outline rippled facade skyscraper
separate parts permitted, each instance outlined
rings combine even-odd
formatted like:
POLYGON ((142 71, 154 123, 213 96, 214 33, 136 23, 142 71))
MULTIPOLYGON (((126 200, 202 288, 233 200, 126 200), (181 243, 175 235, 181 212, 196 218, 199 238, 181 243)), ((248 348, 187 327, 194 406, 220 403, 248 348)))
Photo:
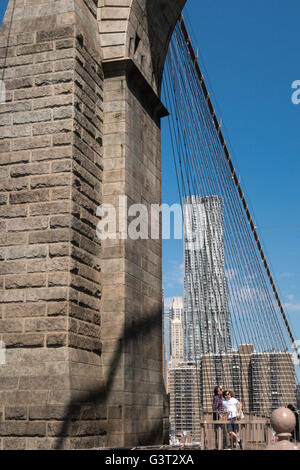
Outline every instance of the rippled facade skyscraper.
POLYGON ((184 219, 184 356, 186 361, 199 361, 203 354, 219 354, 228 352, 232 349, 231 334, 231 321, 228 300, 228 287, 225 272, 224 214, 222 198, 218 196, 203 197, 191 196, 184 199, 183 207, 184 219))

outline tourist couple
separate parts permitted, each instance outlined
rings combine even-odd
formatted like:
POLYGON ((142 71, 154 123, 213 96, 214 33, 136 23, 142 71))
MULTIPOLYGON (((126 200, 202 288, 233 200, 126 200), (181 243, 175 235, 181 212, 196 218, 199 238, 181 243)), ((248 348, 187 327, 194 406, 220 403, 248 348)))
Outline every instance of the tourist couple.
MULTIPOLYGON (((223 391, 223 387, 219 385, 215 387, 214 392, 213 404, 214 420, 222 420, 227 421, 227 430, 229 435, 234 439, 236 448, 243 449, 241 440, 238 434, 238 427, 237 420, 242 418, 242 405, 235 397, 234 392, 230 391, 223 391)), ((226 449, 226 439, 224 425, 223 428, 223 448, 226 449)))

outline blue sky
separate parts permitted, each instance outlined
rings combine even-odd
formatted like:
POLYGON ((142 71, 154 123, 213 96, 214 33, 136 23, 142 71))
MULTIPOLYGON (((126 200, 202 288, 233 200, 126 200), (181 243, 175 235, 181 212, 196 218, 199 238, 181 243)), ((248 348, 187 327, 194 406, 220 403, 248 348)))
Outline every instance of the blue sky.
POLYGON ((5 11, 7 7, 7 5, 9 0, 0 0, 0 25, 1 25, 5 11))
MULTIPOLYGON (((300 200, 299 178, 300 174, 300 105, 291 104, 292 82, 300 79, 299 53, 298 49, 300 6, 299 0, 265 0, 242 0, 216 0, 212 2, 204 2, 197 0, 189 0, 183 14, 191 21, 194 36, 195 48, 199 50, 200 61, 218 116, 222 117, 224 133, 235 164, 239 171, 251 211, 255 218, 266 254, 270 262, 273 274, 293 327, 296 338, 300 340, 300 216, 299 204, 300 200)), ((181 241, 163 241, 163 272, 165 296, 167 300, 176 295, 182 295, 183 261, 181 241)), ((179 201, 172 162, 171 151, 167 137, 167 120, 163 124, 163 201, 171 204, 179 201)))

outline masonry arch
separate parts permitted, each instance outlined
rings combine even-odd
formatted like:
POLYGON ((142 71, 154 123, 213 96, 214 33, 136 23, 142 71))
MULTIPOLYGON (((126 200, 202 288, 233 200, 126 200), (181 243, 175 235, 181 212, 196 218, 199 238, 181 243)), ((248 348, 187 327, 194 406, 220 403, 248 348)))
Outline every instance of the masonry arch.
POLYGON ((174 28, 181 12, 187 0, 159 0, 155 1, 137 0, 131 0, 127 2, 120 0, 117 5, 111 5, 108 2, 102 5, 103 2, 99 2, 98 13, 99 22, 100 40, 103 51, 103 56, 104 62, 120 60, 120 59, 131 58, 157 93, 161 92, 160 91, 163 69, 170 39, 174 28))

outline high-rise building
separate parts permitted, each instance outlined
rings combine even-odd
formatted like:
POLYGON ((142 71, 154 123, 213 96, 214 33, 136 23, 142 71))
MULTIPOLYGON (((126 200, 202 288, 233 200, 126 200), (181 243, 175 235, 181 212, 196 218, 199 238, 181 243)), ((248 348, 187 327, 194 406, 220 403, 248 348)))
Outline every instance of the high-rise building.
POLYGON ((188 363, 184 362, 177 364, 177 367, 170 367, 168 373, 168 379, 170 398, 170 421, 176 435, 182 435, 185 433, 191 433, 194 441, 200 441, 200 414, 201 406, 200 402, 201 392, 200 388, 201 384, 200 370, 194 362, 188 363))
MULTIPOLYGON (((170 359, 180 355, 179 350, 183 349, 183 329, 181 334, 181 329, 183 326, 183 297, 174 297, 170 305, 169 310, 169 320, 170 342, 170 359), (173 341, 172 334, 173 329, 176 334, 176 341, 173 341), (176 352, 172 350, 172 346, 176 347, 176 352), (182 339, 182 344, 178 342, 179 340, 179 335, 181 341, 182 339), (173 324, 174 320, 176 323, 173 324), (181 328, 180 327, 181 324, 181 328)), ((183 362, 183 356, 181 360, 183 362)))
POLYGON ((185 342, 184 347, 185 361, 200 361, 201 356, 205 354, 216 354, 225 353, 231 349, 231 321, 228 303, 228 289, 225 271, 224 224, 223 204, 221 198, 217 196, 205 197, 192 196, 184 199, 183 209, 184 217, 184 338, 185 342))
POLYGON ((177 319, 171 321, 171 356, 170 361, 171 367, 177 367, 177 364, 184 361, 184 339, 183 324, 181 320, 177 319))
POLYGON ((200 362, 178 362, 175 367, 170 363, 168 374, 168 382, 170 397, 170 416, 172 427, 178 436, 184 432, 191 432, 194 440, 200 440, 200 431, 199 420, 203 418, 212 418, 212 406, 214 387, 221 384, 224 390, 231 390, 235 392, 235 396, 242 404, 245 415, 270 416, 273 410, 281 407, 285 407, 289 404, 296 405, 295 376, 292 354, 285 352, 267 352, 261 353, 255 352, 252 344, 239 345, 238 350, 233 349, 229 352, 218 355, 212 354, 203 355, 200 362))
POLYGON ((252 396, 252 412, 255 414, 265 414, 270 415, 273 410, 281 407, 285 407, 290 404, 296 407, 295 378, 295 371, 292 354, 287 352, 282 352, 273 351, 261 353, 255 352, 251 355, 252 396))
POLYGON ((171 324, 173 320, 178 320, 182 321, 183 317, 183 297, 174 297, 168 309, 164 309, 163 320, 163 343, 165 346, 165 355, 167 363, 169 363, 171 356, 172 333, 171 328, 172 330, 171 324))
POLYGON ((163 307, 162 330, 162 362, 163 378, 166 391, 167 391, 167 382, 168 378, 167 373, 168 369, 168 365, 170 358, 170 329, 169 312, 165 308, 164 289, 162 289, 162 303, 163 307))
POLYGON ((184 306, 183 302, 183 298, 178 296, 173 298, 169 308, 169 316, 170 322, 173 320, 177 319, 182 321, 183 320, 184 306))
POLYGON ((183 298, 181 297, 174 297, 172 300, 172 304, 171 302, 169 310, 170 314, 170 320, 174 320, 177 319, 182 320, 183 316, 183 298))
POLYGON ((201 359, 201 404, 204 413, 211 413, 212 409, 212 397, 214 386, 220 384, 225 389, 234 391, 237 399, 242 403, 244 412, 257 415, 270 416, 271 412, 280 407, 285 407, 289 404, 296 405, 295 382, 295 374, 292 355, 287 352, 267 352, 261 353, 255 352, 252 344, 240 345, 237 351, 233 349, 231 352, 218 355, 204 355, 201 359))
POLYGON ((251 397, 251 356, 253 352, 253 345, 249 344, 239 346, 238 350, 232 350, 229 352, 218 355, 212 354, 203 355, 201 358, 201 401, 203 412, 211 414, 212 410, 213 390, 216 385, 222 385, 224 390, 230 390, 234 391, 237 399, 242 403, 244 412, 250 413, 251 397))

